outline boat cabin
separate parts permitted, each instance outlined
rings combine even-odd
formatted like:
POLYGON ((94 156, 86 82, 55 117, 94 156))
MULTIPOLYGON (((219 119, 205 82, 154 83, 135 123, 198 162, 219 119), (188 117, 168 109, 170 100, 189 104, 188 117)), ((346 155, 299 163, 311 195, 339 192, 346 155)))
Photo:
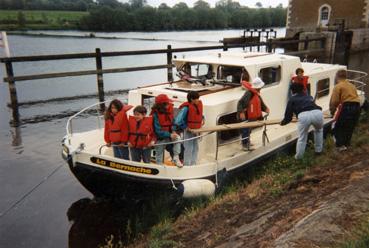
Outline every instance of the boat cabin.
MULTIPOLYGON (((296 68, 302 67, 310 79, 311 87, 311 95, 316 97, 317 104, 328 110, 330 94, 334 85, 335 72, 346 67, 336 65, 309 63, 301 63, 298 57, 279 54, 237 52, 239 53, 221 52, 203 56, 189 57, 184 57, 180 59, 174 59, 178 80, 174 82, 139 88, 129 92, 128 104, 135 105, 143 104, 150 110, 154 102, 155 96, 166 93, 173 101, 176 110, 183 102, 187 101, 186 96, 189 91, 198 91, 204 107, 205 127, 237 122, 236 113, 238 100, 245 94, 241 87, 241 79, 252 81, 255 77, 259 77, 265 82, 265 86, 261 89, 261 96, 270 110, 269 119, 282 119, 288 99, 290 81, 295 72, 296 68)), ((199 154, 208 154, 209 158, 202 158, 208 161, 220 158, 216 154, 222 154, 221 150, 236 151, 229 148, 234 146, 238 152, 240 148, 239 140, 240 136, 239 130, 231 130, 215 133, 201 139, 199 154), (226 148, 222 148, 222 144, 228 144, 226 148)), ((253 142, 261 143, 261 128, 253 132, 252 136, 260 136, 259 142, 252 137, 253 142)))

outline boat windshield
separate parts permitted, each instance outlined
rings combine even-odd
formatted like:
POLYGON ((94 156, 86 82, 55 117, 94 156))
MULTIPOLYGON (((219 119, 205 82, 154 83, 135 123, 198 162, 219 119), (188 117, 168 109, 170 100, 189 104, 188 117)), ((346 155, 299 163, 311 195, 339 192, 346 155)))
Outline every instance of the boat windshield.
POLYGON ((220 65, 218 68, 217 79, 220 80, 225 80, 227 84, 228 83, 232 83, 239 84, 241 83, 241 79, 244 80, 249 81, 249 75, 245 68, 241 67, 232 66, 220 65))
POLYGON ((205 80, 211 79, 216 75, 213 71, 213 66, 210 64, 189 63, 188 63, 186 63, 176 70, 178 70, 178 76, 182 79, 184 79, 188 81, 190 80, 194 81, 205 82, 205 80))

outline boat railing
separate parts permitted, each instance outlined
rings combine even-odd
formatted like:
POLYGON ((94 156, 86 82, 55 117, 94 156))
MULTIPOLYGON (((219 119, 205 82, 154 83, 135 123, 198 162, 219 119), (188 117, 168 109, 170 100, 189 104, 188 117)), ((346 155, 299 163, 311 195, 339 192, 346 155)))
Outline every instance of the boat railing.
MULTIPOLYGON (((98 102, 94 104, 88 106, 84 108, 75 114, 68 118, 66 126, 66 137, 69 145, 71 145, 71 139, 73 135, 73 120, 74 120, 79 117, 80 117, 86 113, 88 113, 95 108, 96 112, 98 113, 97 116, 97 126, 100 130, 102 127, 102 125, 101 120, 103 116, 102 114, 98 114, 100 113, 99 107, 100 109, 101 104, 106 104, 106 103, 111 101, 112 100, 108 100, 103 102, 98 102)), ((125 101, 126 101, 126 99, 122 100, 125 101)))
MULTIPOLYGON (((368 73, 360 71, 352 70, 347 70, 348 74, 348 75, 347 79, 360 91, 360 95, 365 95, 365 91, 366 83, 363 82, 363 78, 367 77, 368 75, 368 73)), ((326 95, 323 93, 331 91, 330 90, 330 88, 326 88, 318 91, 316 91, 314 99, 315 99, 320 95, 326 95)), ((317 81, 315 86, 316 90, 318 88, 317 86, 318 82, 317 81)))
MULTIPOLYGON (((93 108, 96 108, 97 113, 101 112, 97 109, 99 108, 101 104, 105 104, 111 101, 112 100, 108 100, 103 102, 98 102, 84 108, 80 111, 70 117, 67 122, 66 126, 67 140, 69 145, 71 145, 71 139, 73 135, 73 122, 76 118, 80 117, 86 113, 90 113, 93 108)), ((169 145, 178 143, 182 143, 184 142, 202 138, 209 135, 214 132, 209 132, 202 135, 198 135, 194 137, 186 139, 180 139, 166 143, 154 144, 154 147, 157 146, 169 145)), ((97 126, 100 130, 103 127, 101 118, 102 119, 103 115, 99 114, 95 117, 97 117, 97 126)), ((99 154, 101 154, 102 147, 106 147, 106 144, 99 146, 99 154)), ((118 99, 125 103, 126 99, 125 99, 118 99)))
POLYGON ((363 95, 365 94, 365 89, 366 83, 363 82, 363 79, 368 76, 368 73, 362 71, 352 70, 347 70, 348 74, 348 76, 347 78, 350 82, 354 84, 358 91, 359 90, 360 90, 360 94, 363 95))

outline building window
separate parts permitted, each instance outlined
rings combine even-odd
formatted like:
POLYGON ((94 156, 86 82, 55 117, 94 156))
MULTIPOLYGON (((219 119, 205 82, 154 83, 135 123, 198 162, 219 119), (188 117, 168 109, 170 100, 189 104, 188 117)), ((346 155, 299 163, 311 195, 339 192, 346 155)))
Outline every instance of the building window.
POLYGON ((322 27, 326 27, 328 25, 330 17, 331 9, 331 7, 330 6, 325 4, 326 5, 322 5, 319 9, 319 18, 318 25, 322 27))
POLYGON ((329 11, 328 7, 323 7, 321 11, 321 20, 324 21, 328 20, 329 18, 329 11))
POLYGON ((269 67, 260 69, 259 73, 259 77, 262 79, 266 86, 271 84, 278 83, 280 82, 281 78, 281 66, 272 66, 274 67, 269 67))
POLYGON ((328 78, 320 80, 319 80, 317 84, 316 94, 316 98, 318 99, 324 96, 328 96, 330 91, 330 79, 328 78))

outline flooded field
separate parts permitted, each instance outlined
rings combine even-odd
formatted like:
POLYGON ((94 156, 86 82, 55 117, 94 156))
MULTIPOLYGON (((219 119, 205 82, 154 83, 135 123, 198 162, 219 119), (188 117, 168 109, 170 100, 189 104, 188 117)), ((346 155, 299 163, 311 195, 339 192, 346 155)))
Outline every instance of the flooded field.
MULTIPOLYGON (((6 106, 9 101, 9 94, 7 84, 1 83, 0 88, 0 180, 2 188, 0 195, 0 247, 94 247, 105 242, 111 235, 124 239, 128 237, 127 228, 128 222, 135 222, 135 227, 140 228, 151 223, 142 224, 140 217, 148 213, 150 206, 143 207, 144 201, 133 204, 101 201, 94 200, 92 195, 81 186, 71 173, 60 155, 60 142, 65 134, 66 116, 98 101, 93 97, 78 98, 74 100, 42 103, 20 107, 21 119, 36 120, 17 128, 10 127, 11 110, 6 106), (136 208, 142 211, 136 215, 132 214, 136 208), (134 217, 130 219, 126 216, 134 217)), ((9 38, 12 54, 16 56, 25 55, 56 54, 84 52, 92 52, 98 47, 105 51, 116 51, 166 48, 169 43, 174 47, 199 46, 213 45, 222 38, 241 35, 242 30, 220 31, 153 33, 119 33, 99 34, 106 36, 117 36, 125 39, 95 39, 42 37, 11 35, 9 38)), ((62 97, 91 94, 96 92, 96 76, 89 76, 17 83, 19 101, 23 102, 62 97)), ((132 88, 148 83, 156 83, 167 80, 165 70, 104 75, 105 90, 109 91, 132 88)), ((37 73, 95 69, 95 60, 75 60, 67 61, 27 63, 15 65, 15 75, 23 75, 37 73)), ((165 55, 152 55, 143 57, 111 58, 103 61, 104 68, 110 68, 162 64, 166 62, 165 55)), ((349 69, 369 71, 369 52, 351 55, 349 69)), ((96 124, 96 118, 85 118, 78 121, 77 128, 93 128, 96 124)), ((57 34, 73 34, 86 35, 79 32, 51 32, 57 34)), ((4 78, 4 68, 1 64, 0 76, 4 78)), ((277 35, 283 36, 285 31, 281 29, 277 35)), ((148 220, 154 222, 155 218, 148 220)))

